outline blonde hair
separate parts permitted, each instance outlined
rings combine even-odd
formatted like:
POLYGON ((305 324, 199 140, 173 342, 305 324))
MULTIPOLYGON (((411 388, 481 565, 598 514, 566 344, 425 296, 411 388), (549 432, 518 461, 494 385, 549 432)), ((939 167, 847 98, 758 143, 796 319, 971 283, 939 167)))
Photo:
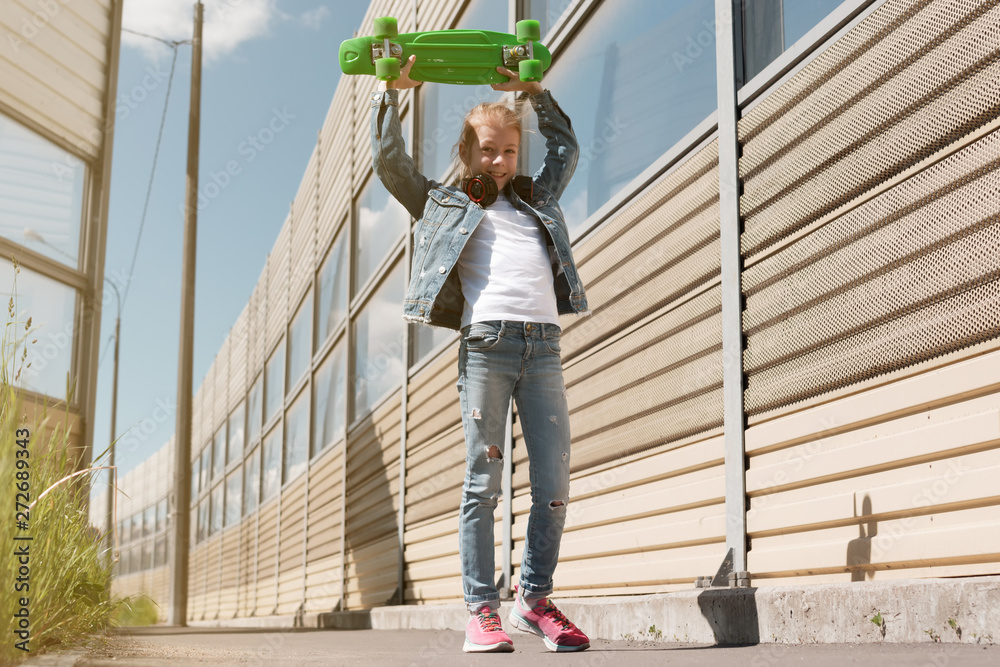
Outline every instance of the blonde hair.
POLYGON ((519 136, 523 136, 522 122, 523 114, 501 103, 495 102, 481 103, 470 110, 464 121, 459 141, 455 144, 452 154, 458 158, 460 170, 460 179, 465 179, 472 176, 470 168, 462 158, 462 148, 471 145, 473 141, 479 141, 475 134, 476 128, 486 125, 495 125, 504 129, 511 128, 518 130, 519 136))

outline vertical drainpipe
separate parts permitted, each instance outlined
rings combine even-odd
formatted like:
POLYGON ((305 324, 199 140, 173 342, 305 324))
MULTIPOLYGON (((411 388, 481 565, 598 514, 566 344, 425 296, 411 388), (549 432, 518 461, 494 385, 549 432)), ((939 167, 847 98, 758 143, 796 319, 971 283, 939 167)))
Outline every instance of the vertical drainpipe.
POLYGON ((739 211, 740 184, 738 171, 739 147, 737 128, 738 113, 737 98, 737 53, 741 32, 736 23, 740 0, 715 0, 719 147, 721 276, 723 345, 726 544, 731 560, 730 581, 746 581, 747 558, 745 432, 742 312, 742 296, 741 283, 742 259, 740 247, 741 223, 739 211))

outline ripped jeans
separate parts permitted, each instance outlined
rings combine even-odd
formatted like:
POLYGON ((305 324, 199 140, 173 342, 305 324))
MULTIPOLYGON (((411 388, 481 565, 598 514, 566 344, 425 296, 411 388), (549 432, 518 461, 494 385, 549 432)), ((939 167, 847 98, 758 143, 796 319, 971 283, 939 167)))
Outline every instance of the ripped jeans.
POLYGON ((463 328, 460 346, 458 386, 467 451, 467 466, 460 512, 459 537, 464 599, 471 612, 485 605, 499 607, 499 595, 496 585, 494 517, 502 482, 506 419, 511 395, 515 401, 529 460, 531 502, 519 587, 532 597, 550 595, 567 510, 570 464, 570 431, 559 344, 561 330, 557 325, 506 321, 479 322, 463 328))

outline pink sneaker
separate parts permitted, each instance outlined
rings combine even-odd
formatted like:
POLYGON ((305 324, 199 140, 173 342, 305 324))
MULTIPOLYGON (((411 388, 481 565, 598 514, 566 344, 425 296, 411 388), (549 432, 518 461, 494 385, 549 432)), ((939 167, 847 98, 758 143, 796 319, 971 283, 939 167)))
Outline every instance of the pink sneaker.
POLYGON ((485 604, 476 614, 470 617, 466 630, 466 637, 463 649, 464 652, 509 652, 514 650, 513 642, 501 626, 501 621, 497 612, 485 604))
POLYGON ((532 609, 526 609, 520 593, 515 598, 515 604, 510 616, 511 625, 519 630, 532 633, 542 637, 547 648, 554 652, 582 651, 590 647, 589 638, 562 614, 552 602, 546 598, 535 601, 532 609))

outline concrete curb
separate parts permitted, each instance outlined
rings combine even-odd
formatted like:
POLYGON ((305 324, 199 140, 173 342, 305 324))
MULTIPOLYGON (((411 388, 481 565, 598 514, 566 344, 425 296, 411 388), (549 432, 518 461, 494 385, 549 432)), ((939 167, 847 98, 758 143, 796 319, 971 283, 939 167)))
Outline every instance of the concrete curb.
MULTIPOLYGON (((584 599, 556 599, 560 608, 594 639, 617 640, 625 638, 714 644, 799 643, 917 643, 921 642, 988 643, 1000 642, 1000 577, 979 577, 962 579, 905 580, 751 589, 702 589, 664 594, 584 599)), ((343 629, 441 629, 464 630, 468 615, 462 604, 377 607, 371 610, 336 612, 318 615, 316 627, 343 629)), ((510 602, 501 604, 501 615, 506 623, 510 602)))

